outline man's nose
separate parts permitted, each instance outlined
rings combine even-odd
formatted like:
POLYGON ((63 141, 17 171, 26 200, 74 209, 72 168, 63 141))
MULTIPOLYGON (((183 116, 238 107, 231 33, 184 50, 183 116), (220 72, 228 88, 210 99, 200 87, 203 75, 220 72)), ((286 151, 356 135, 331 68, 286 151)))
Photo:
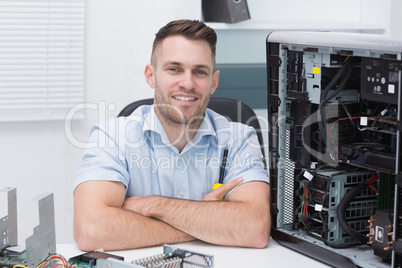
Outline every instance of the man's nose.
POLYGON ((189 90, 194 88, 195 87, 195 83, 194 78, 192 72, 184 72, 180 78, 180 80, 178 84, 181 88, 189 90))

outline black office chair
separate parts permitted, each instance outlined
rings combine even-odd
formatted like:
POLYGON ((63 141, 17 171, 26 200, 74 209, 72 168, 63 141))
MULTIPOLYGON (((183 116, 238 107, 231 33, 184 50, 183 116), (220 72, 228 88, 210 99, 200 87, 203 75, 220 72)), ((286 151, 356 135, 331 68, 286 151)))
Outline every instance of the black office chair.
MULTIPOLYGON (((222 115, 226 117, 229 121, 238 122, 248 125, 252 127, 256 130, 259 143, 261 146, 261 150, 264 157, 263 160, 265 168, 266 168, 265 154, 263 145, 263 141, 261 129, 258 119, 255 113, 249 106, 244 103, 240 101, 228 98, 211 98, 207 107, 222 115)), ((118 115, 118 117, 124 116, 128 116, 137 108, 142 105, 153 105, 153 98, 149 98, 133 102, 127 105, 118 115)))

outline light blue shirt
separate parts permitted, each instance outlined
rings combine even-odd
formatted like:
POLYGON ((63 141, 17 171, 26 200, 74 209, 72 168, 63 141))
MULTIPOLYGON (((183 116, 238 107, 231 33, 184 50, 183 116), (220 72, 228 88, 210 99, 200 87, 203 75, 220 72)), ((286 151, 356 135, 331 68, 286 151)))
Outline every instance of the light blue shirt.
POLYGON ((92 128, 88 146, 75 176, 74 183, 74 188, 86 181, 101 180, 122 182, 126 188, 126 197, 155 195, 196 200, 201 200, 204 196, 212 191, 213 184, 218 182, 222 158, 225 147, 228 146, 229 150, 224 181, 226 183, 239 177, 244 179, 243 183, 251 181, 263 181, 269 183, 268 174, 262 163, 262 154, 255 130, 248 126, 238 123, 230 122, 224 117, 209 109, 205 111, 205 116, 195 136, 180 153, 170 142, 165 131, 154 110, 153 106, 146 105, 138 108, 130 116, 118 118, 92 128))

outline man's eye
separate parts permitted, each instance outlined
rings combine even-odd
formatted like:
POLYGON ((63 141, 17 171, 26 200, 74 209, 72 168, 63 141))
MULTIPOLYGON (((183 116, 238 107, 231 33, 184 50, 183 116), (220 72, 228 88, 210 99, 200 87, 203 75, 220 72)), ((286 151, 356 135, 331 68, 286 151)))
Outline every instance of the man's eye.
POLYGON ((198 74, 203 75, 207 74, 206 73, 206 72, 202 70, 199 70, 195 72, 198 74))
POLYGON ((167 70, 169 70, 175 72, 179 71, 178 70, 177 68, 172 67, 167 70))

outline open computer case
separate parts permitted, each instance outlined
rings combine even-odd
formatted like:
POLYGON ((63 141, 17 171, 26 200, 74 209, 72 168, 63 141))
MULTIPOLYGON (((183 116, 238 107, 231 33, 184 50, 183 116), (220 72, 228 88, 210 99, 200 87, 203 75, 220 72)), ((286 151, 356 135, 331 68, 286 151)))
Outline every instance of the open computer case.
POLYGON ((269 172, 271 183, 272 221, 272 237, 282 245, 336 267, 402 267, 402 233, 401 116, 401 98, 402 40, 393 40, 381 35, 353 33, 307 32, 271 32, 267 38, 267 77, 269 132, 269 172))

